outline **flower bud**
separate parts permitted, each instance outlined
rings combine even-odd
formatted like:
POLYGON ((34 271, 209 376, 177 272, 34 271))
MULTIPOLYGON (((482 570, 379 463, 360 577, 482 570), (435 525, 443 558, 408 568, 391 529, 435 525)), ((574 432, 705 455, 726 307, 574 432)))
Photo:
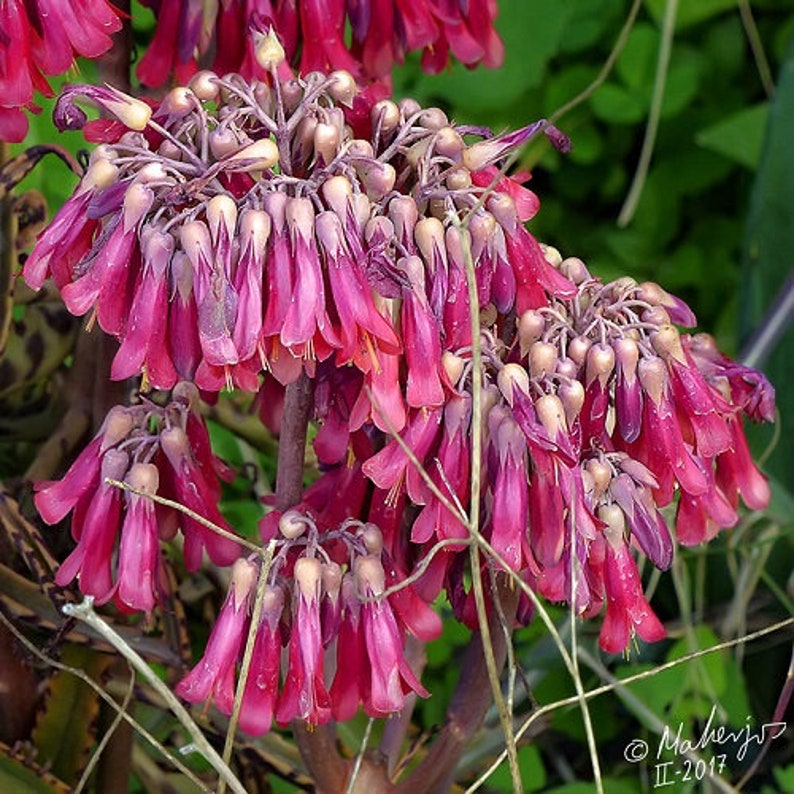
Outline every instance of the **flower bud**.
POLYGON ((271 72, 278 68, 284 61, 286 57, 285 50, 279 41, 273 28, 271 27, 266 35, 259 31, 253 31, 253 44, 255 59, 262 68, 269 72, 271 72))
POLYGON ((567 350, 569 357, 580 366, 584 364, 587 358, 588 353, 593 343, 586 336, 577 336, 572 339, 568 345, 567 350))
POLYGON ((658 358, 643 358, 638 365, 638 374, 642 388, 653 400, 657 405, 660 403, 667 380, 667 372, 665 364, 658 358))
POLYGON ((560 272, 576 285, 578 285, 592 278, 584 262, 579 257, 569 257, 561 261, 559 268, 560 272))
POLYGON ((560 384, 558 391, 558 395, 561 400, 564 407, 567 424, 570 427, 579 415, 584 404, 585 398, 585 392, 584 387, 578 379, 569 379, 560 384))
POLYGON ((146 463, 134 463, 127 473, 125 478, 125 482, 137 491, 139 491, 149 495, 156 494, 159 486, 159 470, 155 465, 146 463))
MULTIPOLYGON (((459 133, 453 128, 449 126, 442 126, 437 132, 433 141, 434 148, 437 153, 443 156, 447 157, 456 162, 460 159, 461 154, 465 146, 463 139, 459 133)), ((464 169, 459 169, 462 174, 464 169)))
POLYGON ((555 268, 560 268, 563 259, 558 249, 552 246, 542 243, 541 242, 540 246, 546 261, 555 268))
POLYGON ((217 244, 220 236, 221 224, 225 229, 227 239, 232 239, 234 236, 238 213, 237 206, 234 200, 231 196, 224 194, 219 194, 210 199, 207 205, 206 214, 213 241, 217 244))
POLYGON ((103 432, 100 450, 103 452, 129 436, 135 425, 134 419, 129 409, 121 406, 114 406, 109 412, 103 424, 103 432))
POLYGON ((322 578, 322 565, 319 559, 311 557, 298 557, 295 562, 293 572, 293 577, 301 592, 307 600, 315 600, 319 597, 322 578))
POLYGON ((240 148, 240 141, 231 129, 226 126, 219 126, 209 132, 208 139, 210 150, 216 159, 220 159, 240 148))
POLYGON ((373 201, 378 201, 385 197, 393 188, 396 180, 396 171, 391 164, 374 161, 360 161, 355 164, 355 170, 368 197, 373 201))
POLYGON ((539 398, 535 404, 535 408, 537 415, 547 432, 550 438, 554 439, 561 433, 567 432, 567 425, 565 411, 562 402, 557 395, 551 394, 546 394, 539 398))
POLYGON ((338 152, 341 138, 339 130, 335 125, 319 122, 314 129, 313 141, 314 149, 318 157, 322 159, 323 163, 327 165, 334 160, 338 152))
POLYGON ((279 162, 278 149, 274 141, 268 138, 263 138, 243 147, 236 152, 224 158, 225 162, 235 164, 234 171, 261 171, 271 168, 279 162))
POLYGON ((463 372, 465 365, 465 361, 459 356, 449 351, 443 351, 441 362, 451 384, 456 384, 463 372))
POLYGON ((354 78, 348 71, 342 70, 336 70, 329 75, 329 81, 328 92, 335 101, 349 108, 353 107, 353 99, 358 91, 358 87, 354 78))
POLYGON ((250 595, 254 593, 259 572, 259 566, 249 560, 243 558, 239 558, 233 563, 231 574, 230 594, 232 597, 235 611, 246 605, 250 595))
POLYGON ((389 99, 379 100, 372 108, 371 113, 372 124, 374 128, 380 128, 381 132, 387 134, 393 131, 399 126, 401 118, 400 109, 396 103, 389 99))
POLYGON ((610 466, 594 457, 586 462, 585 467, 586 471, 591 475, 593 484, 593 498, 598 499, 605 493, 612 479, 612 472, 610 466))
POLYGON ((502 394, 509 405, 513 406, 513 389, 517 388, 529 395, 529 373, 518 364, 512 362, 505 365, 499 372, 497 378, 497 385, 502 394))
POLYGON ((219 88, 217 84, 217 75, 213 72, 209 70, 202 70, 195 73, 188 82, 188 86, 201 101, 215 101, 219 93, 219 88))
POLYGON ((608 345, 601 343, 597 343, 591 347, 587 354, 586 373, 586 384, 588 388, 595 378, 599 379, 601 385, 604 386, 614 369, 615 361, 615 354, 613 349, 608 345))
POLYGON ((470 172, 466 169, 460 168, 449 173, 445 180, 446 187, 453 192, 466 190, 471 187, 472 183, 470 172))
POLYGON ((354 561, 353 566, 353 572, 356 582, 358 594, 363 597, 371 594, 378 597, 385 589, 385 573, 381 562, 379 556, 369 554, 364 556, 357 557, 354 561))
POLYGON ((291 509, 284 512, 279 520, 278 525, 279 530, 283 537, 289 540, 293 540, 303 535, 307 528, 307 522, 305 516, 296 510, 291 509))
POLYGON ((540 341, 536 341, 530 346, 528 357, 529 371, 532 377, 540 379, 545 377, 555 371, 558 355, 557 347, 553 344, 540 341))
POLYGON ((369 554, 380 555, 383 549, 383 536, 381 530, 375 524, 367 523, 358 529, 357 535, 363 543, 365 548, 369 554))
POLYGON ((670 324, 660 326, 658 331, 651 334, 651 342, 656 352, 664 359, 671 357, 683 364, 687 365, 687 362, 680 339, 680 335, 676 327, 670 324))
POLYGON ((545 319, 541 313, 531 309, 524 312, 517 318, 516 322, 521 354, 522 359, 527 354, 531 346, 536 342, 541 339, 546 327, 545 319))

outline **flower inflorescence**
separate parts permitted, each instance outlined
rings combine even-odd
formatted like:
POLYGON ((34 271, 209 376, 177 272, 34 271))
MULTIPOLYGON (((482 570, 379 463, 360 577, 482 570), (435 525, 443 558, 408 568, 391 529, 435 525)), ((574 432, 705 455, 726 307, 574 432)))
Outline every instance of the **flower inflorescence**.
MULTIPOLYGON (((70 311, 92 316, 121 343, 111 371, 116 379, 143 375, 148 386, 173 391, 176 407, 135 406, 118 411, 62 482, 39 491, 37 502, 47 521, 58 521, 73 507, 78 547, 59 577, 63 583, 79 572, 82 591, 109 598, 115 530, 89 556, 81 527, 89 505, 119 518, 119 499, 96 485, 101 469, 157 492, 156 466, 169 494, 220 524, 217 483, 200 489, 198 502, 179 481, 213 469, 209 444, 185 380, 212 394, 226 387, 259 393, 263 419, 277 432, 285 387, 302 377, 310 379, 320 476, 292 510, 268 512, 260 525, 262 539, 278 546, 252 663, 257 672, 244 697, 242 724, 257 732, 298 717, 313 723, 350 716, 360 703, 374 716, 401 709, 406 691, 423 691, 403 657, 406 631, 428 640, 438 628, 427 607, 444 589, 459 620, 477 625, 470 578, 503 569, 521 577, 546 599, 569 602, 578 616, 593 616, 607 606, 599 642, 607 652, 624 651, 636 634, 650 642, 665 634, 645 597, 634 550, 664 570, 674 557, 673 536, 660 509, 677 500, 674 534, 682 544, 698 544, 738 521, 739 497, 753 510, 769 501, 769 487, 749 456, 742 419, 772 420, 775 394, 763 376, 724 357, 709 336, 679 331, 696 323, 690 308, 657 285, 623 278, 604 285, 581 261, 539 243, 523 225, 539 208, 534 194, 499 167, 536 133, 565 150, 566 136, 543 121, 502 136, 452 123, 440 109, 381 99, 364 113, 348 72, 285 77, 268 49, 269 77, 262 81, 201 71, 153 107, 109 89, 73 86, 60 98, 55 119, 72 128, 87 122, 75 99, 89 98, 113 115, 78 187, 28 257, 23 275, 34 288, 52 275, 70 311), (482 436, 480 529, 496 554, 478 572, 469 571, 472 439, 482 436), (480 361, 482 425, 473 426, 474 360, 480 361), (324 660, 334 640, 347 661, 324 676, 324 660), (89 482, 76 500, 62 501, 77 480, 89 482), (183 435, 178 457, 171 448, 175 426, 183 435), (279 664, 281 647, 288 646, 289 663, 279 664), (120 415, 130 427, 117 440, 120 415), (426 469, 432 489, 411 458, 426 469)), ((260 564, 253 558, 236 562, 233 583, 203 660, 179 687, 192 701, 211 696, 228 712, 260 564)), ((127 568, 125 540, 155 513, 130 501, 122 530, 117 580, 127 568)), ((196 535, 189 567, 198 565, 202 544, 216 563, 224 556, 205 535, 196 535)), ((154 591, 131 602, 126 606, 151 610, 154 591)))

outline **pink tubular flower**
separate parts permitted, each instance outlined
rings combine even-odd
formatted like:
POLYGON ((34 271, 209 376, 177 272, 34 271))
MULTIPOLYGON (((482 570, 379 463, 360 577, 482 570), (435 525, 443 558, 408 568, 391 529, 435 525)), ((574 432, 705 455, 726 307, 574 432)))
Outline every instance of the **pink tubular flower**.
POLYGON ((470 67, 480 63, 492 68, 500 66, 504 56, 503 46, 493 25, 498 10, 495 0, 470 0, 466 3, 428 0, 228 0, 208 10, 195 0, 144 0, 144 4, 155 12, 158 21, 153 41, 136 68, 139 80, 146 85, 157 86, 165 82, 172 71, 181 82, 188 79, 198 69, 196 61, 214 55, 213 69, 221 73, 239 71, 247 77, 262 77, 265 71, 259 63, 256 37, 244 36, 248 27, 259 33, 269 22, 276 29, 285 51, 287 62, 301 73, 345 69, 362 81, 387 80, 395 62, 402 62, 409 51, 423 49, 422 67, 437 73, 448 63, 450 54, 470 67), (345 27, 350 26, 352 41, 347 40, 345 27))
POLYGON ((388 600, 377 597, 385 590, 385 575, 380 560, 370 554, 356 559, 354 573, 360 595, 364 601, 361 607, 361 619, 365 645, 369 661, 371 675, 368 694, 364 701, 365 712, 373 717, 382 717, 400 711, 404 704, 405 694, 411 690, 425 698, 430 694, 423 688, 404 658, 403 641, 388 600))
POLYGON ((330 699, 323 678, 323 648, 320 618, 321 564, 316 558, 302 557, 295 562, 294 576, 296 585, 292 632, 289 645, 289 663, 285 679, 284 689, 281 693, 276 710, 277 723, 284 725, 295 719, 301 719, 312 725, 325 724, 331 717, 330 699))
POLYGON ((126 453, 116 450, 109 450, 102 459, 101 482, 90 500, 80 526, 77 546, 57 571, 55 580, 58 585, 64 586, 79 575, 80 589, 84 594, 94 596, 100 604, 109 599, 113 591, 113 579, 111 559, 117 536, 121 511, 121 492, 117 487, 104 483, 105 478, 122 479, 129 464, 129 458, 126 453))
POLYGON ((637 566, 623 537, 624 521, 621 511, 616 507, 604 507, 599 510, 599 518, 605 522, 606 552, 604 564, 604 581, 607 608, 599 639, 600 648, 609 653, 618 653, 626 649, 635 633, 647 642, 655 642, 664 638, 666 633, 663 626, 655 615, 643 593, 637 566))
POLYGON ((160 563, 159 546, 159 535, 155 503, 145 495, 157 493, 159 482, 158 468, 152 464, 136 463, 130 468, 125 481, 143 494, 125 493, 127 503, 125 520, 121 530, 115 598, 118 605, 126 610, 151 612, 158 600, 158 576, 160 563))
POLYGON ((235 667, 243 647, 249 622, 250 605, 256 588, 256 581, 259 571, 258 566, 241 558, 234 564, 229 591, 209 638, 204 654, 199 662, 177 685, 175 689, 177 695, 191 703, 200 703, 211 697, 222 712, 230 715, 234 701, 235 667))
POLYGON ((77 55, 89 58, 97 58, 109 50, 112 44, 111 35, 121 28, 121 21, 115 8, 105 0, 36 0, 25 2, 21 0, 5 0, 0 6, 0 140, 22 141, 27 132, 27 120, 19 109, 37 110, 33 104, 33 92, 38 91, 48 97, 53 94, 44 76, 62 74, 70 68, 77 55))
POLYGON ((218 536, 191 517, 159 508, 146 496, 157 494, 174 499, 231 532, 217 507, 220 496, 219 473, 225 473, 211 452, 207 430, 198 412, 198 394, 194 386, 182 382, 173 389, 172 401, 164 409, 146 401, 133 406, 112 408, 98 434, 59 482, 37 483, 34 501, 43 521, 55 525, 72 512, 72 536, 78 544, 58 571, 57 580, 63 586, 79 574, 80 590, 101 602, 113 597, 120 609, 152 611, 161 594, 159 540, 169 540, 180 525, 185 536, 185 561, 192 571, 200 565, 204 547, 215 564, 229 564, 240 556, 238 543, 218 536), (123 481, 140 493, 124 492, 105 480, 123 481), (116 541, 120 529, 121 539, 116 556, 116 541))
POLYGON ((282 588, 268 585, 264 593, 262 610, 241 705, 239 720, 240 729, 253 736, 261 735, 270 730, 274 714, 278 692, 282 642, 279 624, 284 606, 284 592, 282 588))

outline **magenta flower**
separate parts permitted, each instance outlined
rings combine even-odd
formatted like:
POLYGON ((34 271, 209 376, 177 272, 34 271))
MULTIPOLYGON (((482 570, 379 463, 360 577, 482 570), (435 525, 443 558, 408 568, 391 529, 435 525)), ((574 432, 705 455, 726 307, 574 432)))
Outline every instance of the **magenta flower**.
POLYGON ((159 578, 160 568, 159 540, 160 536, 155 503, 144 494, 156 494, 159 483, 159 475, 157 467, 151 464, 136 463, 130 468, 125 481, 145 495, 125 492, 126 510, 119 548, 115 602, 122 608, 129 611, 151 612, 159 600, 161 589, 159 578))
POLYGON ((636 564, 623 538, 624 520, 621 511, 615 507, 599 509, 599 517, 608 525, 604 531, 606 539, 604 566, 604 584, 607 608, 599 639, 600 648, 609 653, 618 653, 626 649, 636 633, 647 642, 659 641, 665 637, 666 632, 645 598, 636 564))
POLYGON ((62 586, 79 575, 80 590, 101 602, 113 597, 120 609, 151 611, 161 595, 159 540, 169 540, 179 526, 185 536, 184 550, 186 563, 193 571, 200 566, 204 548, 215 564, 228 565, 240 556, 239 544, 221 537, 190 517, 157 508, 146 494, 158 494, 177 501, 231 532, 216 506, 220 498, 219 474, 226 474, 211 452, 208 432, 198 412, 198 393, 193 385, 182 383, 173 388, 172 402, 163 409, 149 402, 111 409, 98 434, 59 482, 38 483, 34 501, 44 522, 55 525, 72 512, 72 536, 78 544, 58 571, 57 578, 62 586), (118 487, 105 482, 106 478, 126 482, 141 493, 122 492, 118 487), (120 531, 121 539, 116 555, 116 543, 120 531))
POLYGON ((235 668, 243 647, 249 623, 249 612, 259 570, 257 565, 241 558, 234 565, 228 594, 212 630, 204 653, 200 661, 175 687, 176 694, 189 702, 199 703, 211 698, 222 712, 230 714, 233 706, 235 681, 235 668))
POLYGON ((409 51, 423 49, 422 67, 430 72, 442 71, 451 55, 471 67, 481 62, 494 69, 503 62, 503 46, 493 26, 498 6, 491 0, 440 3, 433 0, 355 0, 229 0, 208 11, 193 0, 146 0, 145 4, 158 15, 154 39, 136 68, 139 80, 147 86, 161 86, 173 71, 179 81, 186 81, 197 69, 196 61, 214 57, 213 69, 219 73, 239 71, 248 78, 265 76, 256 48, 269 22, 278 33, 289 63, 301 73, 344 69, 363 81, 377 79, 386 80, 395 62, 402 62, 409 51), (248 28, 254 30, 254 36, 245 36, 248 28), (352 36, 345 35, 348 24, 352 36))
POLYGON ((240 729, 253 736, 261 735, 270 730, 275 710, 279 686, 279 678, 282 644, 280 621, 284 604, 284 591, 281 587, 268 586, 264 593, 262 611, 240 708, 239 719, 240 729))
POLYGON ((52 96, 52 91, 44 75, 58 75, 66 72, 72 65, 76 56, 97 58, 109 50, 112 44, 111 35, 121 28, 121 21, 115 8, 105 0, 88 0, 79 3, 72 0, 5 0, 0 6, 0 140, 21 142, 27 133, 28 123, 20 108, 39 112, 33 103, 33 91, 38 91, 47 96, 52 96))
POLYGON ((113 595, 112 555, 118 532, 122 498, 120 489, 104 482, 105 478, 122 479, 129 465, 129 458, 127 454, 118 450, 109 450, 102 458, 101 480, 96 491, 92 496, 79 523, 71 528, 77 540, 77 546, 56 572, 55 582, 63 587, 78 576, 81 591, 96 598, 99 603, 106 601, 113 595))
POLYGON ((296 586, 293 614, 293 627, 289 644, 289 662, 283 690, 280 695, 276 711, 276 720, 283 725, 295 719, 305 720, 309 725, 325 724, 331 717, 330 699, 323 678, 323 649, 320 619, 320 604, 322 567, 320 561, 314 558, 300 557, 295 563, 294 575, 296 586))
POLYGON ((372 555, 357 557, 354 572, 360 596, 364 599, 361 609, 361 622, 371 674, 368 690, 364 702, 365 711, 372 717, 387 716, 402 709, 407 692, 413 691, 423 697, 429 696, 405 660, 403 648, 404 642, 388 600, 378 597, 385 589, 385 575, 380 561, 372 555))

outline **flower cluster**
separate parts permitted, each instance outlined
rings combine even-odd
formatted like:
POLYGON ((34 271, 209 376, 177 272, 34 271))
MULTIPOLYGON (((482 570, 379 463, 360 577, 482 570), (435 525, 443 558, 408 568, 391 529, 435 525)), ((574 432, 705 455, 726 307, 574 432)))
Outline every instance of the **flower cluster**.
POLYGON ((215 533, 192 517, 155 504, 147 495, 157 495, 177 501, 195 513, 231 532, 217 508, 221 490, 217 472, 226 473, 212 453, 206 427, 198 411, 198 392, 192 384, 179 383, 173 391, 172 401, 163 408, 145 400, 139 405, 112 408, 98 433, 60 481, 38 483, 35 504, 45 523, 56 524, 72 512, 71 531, 76 547, 56 573, 56 582, 63 587, 78 576, 81 591, 102 603, 112 600, 121 610, 150 612, 165 593, 159 546, 160 540, 171 540, 180 528, 184 536, 183 554, 187 570, 197 570, 205 550, 214 563, 227 566, 240 556, 240 545, 215 533), (122 490, 117 483, 123 482, 135 490, 122 490))
MULTIPOLYGON (((578 287, 572 298, 550 297, 548 305, 525 311, 482 332, 484 432, 484 533, 504 566, 522 574, 545 598, 571 602, 578 615, 596 615, 606 601, 607 615, 601 634, 601 647, 613 652, 625 649, 635 631, 646 640, 660 639, 664 631, 644 598, 631 547, 639 548, 655 566, 665 570, 672 561, 673 541, 660 510, 679 493, 674 532, 683 545, 699 544, 738 522, 739 496, 751 509, 763 509, 769 502, 769 485, 750 459, 742 427, 742 414, 756 420, 773 420, 774 390, 762 375, 722 357, 708 335, 683 336, 671 322, 693 326, 696 319, 683 303, 652 283, 638 284, 627 277, 605 285, 591 276, 580 259, 563 259, 552 249, 546 249, 547 259, 578 287)), ((441 412, 414 411, 400 436, 432 475, 441 493, 467 509, 471 427, 471 352, 465 348, 448 352, 447 363, 455 393, 441 412)), ((411 468, 403 448, 393 439, 379 452, 363 461, 361 470, 393 503, 402 492, 421 509, 412 527, 411 541, 428 547, 438 540, 467 537, 465 527, 411 468)), ((434 558, 419 590, 432 599, 444 582, 453 601, 464 591, 455 551, 447 550, 434 558)), ((473 613, 464 599, 455 606, 464 619, 473 613)))
MULTIPOLYGON (((395 576, 378 527, 350 519, 334 529, 320 533, 311 518, 296 510, 289 510, 278 520, 278 550, 270 567, 262 598, 261 615, 257 624, 249 671, 241 701, 240 728, 256 736, 269 730, 273 721, 283 726, 298 718, 311 725, 351 719, 361 705, 371 717, 385 717, 401 710, 408 692, 428 696, 405 657, 406 631, 425 641, 436 638, 441 631, 440 619, 405 586, 397 597, 386 594, 387 571, 395 576)), ((239 559, 233 568, 230 588, 200 662, 176 687, 177 694, 194 704, 211 698, 223 713, 232 713, 236 673, 251 627, 252 605, 261 571, 257 558, 239 559)))
MULTIPOLYGON (((681 543, 696 545, 737 522, 739 497, 753 510, 767 505, 769 488, 748 454, 741 421, 772 419, 775 395, 763 376, 722 356, 709 336, 681 333, 696 322, 688 306, 655 284, 623 279, 603 284, 581 262, 540 244, 523 225, 539 208, 534 194, 498 167, 533 135, 543 133, 562 150, 567 138, 543 121, 504 135, 451 123, 440 109, 381 99, 365 116, 349 112, 357 87, 348 71, 281 76, 279 45, 270 36, 256 52, 269 74, 263 81, 201 71, 153 108, 108 88, 72 87, 59 99, 55 118, 63 127, 81 127, 87 118, 74 99, 89 98, 114 116, 81 182, 25 262, 24 276, 34 288, 52 275, 70 312, 92 316, 121 343, 111 371, 117 379, 143 374, 149 385, 168 390, 184 379, 211 393, 233 387, 259 393, 263 419, 277 431, 284 388, 304 374, 310 379, 320 476, 289 512, 273 511, 262 520, 261 535, 280 549, 268 580, 244 702, 243 726, 257 733, 298 718, 314 724, 352 716, 360 703, 373 716, 400 710, 406 692, 423 690, 403 658, 406 631, 427 640, 438 628, 428 605, 444 589, 459 620, 476 625, 470 578, 500 568, 517 575, 550 601, 569 601, 578 615, 593 616, 606 607, 600 646, 611 653, 625 649, 635 634, 650 642, 665 634, 644 595, 635 556, 638 550, 662 570, 671 564, 674 538, 660 510, 677 500, 674 532, 681 543), (468 570, 472 438, 482 436, 480 528, 495 553, 478 572, 468 570), (480 361, 482 424, 474 427, 474 359, 480 361), (420 566, 423 574, 412 587, 382 594, 420 566), (346 660, 327 678, 326 662, 335 652, 346 660), (416 470, 405 447, 422 463, 435 489, 416 470)), ((196 702, 213 696, 223 710, 230 710, 235 673, 249 625, 259 562, 242 559, 202 662, 180 685, 180 695, 196 702)), ((81 524, 106 458, 108 469, 172 462, 170 411, 145 405, 125 410, 136 418, 120 443, 100 437, 74 468, 92 467, 90 494, 57 511, 47 501, 72 489, 60 483, 37 494, 46 520, 60 518, 73 506, 81 524)), ((175 411, 200 465, 170 475, 168 491, 193 510, 195 471, 208 477, 211 458, 206 438, 190 437, 190 410, 175 411)), ((59 577, 93 581, 83 530, 59 577)), ((209 537, 185 535, 192 568, 205 544, 216 563, 238 556, 214 553, 209 537)), ((205 513, 221 524, 210 486, 200 490, 205 513)), ((85 591, 109 596, 112 578, 105 572, 102 587, 85 591)), ((175 402, 189 404, 179 384, 175 402)), ((145 470, 128 481, 146 482, 145 470)))
POLYGON ((271 25, 282 39, 288 63, 303 73, 344 69, 363 82, 375 79, 387 79, 395 62, 402 62, 408 51, 423 50, 422 65, 426 71, 439 72, 447 65, 450 54, 470 67, 480 63, 496 68, 503 60, 503 46, 492 25, 498 11, 495 0, 295 0, 230 0, 210 6, 190 0, 143 0, 157 15, 154 39, 137 66, 137 76, 143 84, 156 87, 164 83, 172 73, 183 83, 211 58, 210 68, 219 73, 238 72, 248 78, 264 76, 255 53, 257 43, 271 25))
MULTIPOLYGON (((80 185, 39 240, 24 268, 25 279, 36 289, 52 274, 70 311, 80 316, 93 308, 101 328, 121 339, 111 377, 122 379, 144 371, 151 386, 170 389, 179 379, 193 380, 202 390, 219 391, 226 385, 256 392, 261 370, 270 371, 284 384, 333 355, 337 367, 351 363, 366 375, 365 383, 391 411, 392 424, 402 427, 399 367, 405 359, 408 407, 441 407, 446 397, 441 343, 452 348, 471 343, 464 266, 464 238, 471 237, 481 303, 503 312, 545 304, 545 290, 571 296, 575 287, 544 260, 540 247, 522 224, 538 207, 534 195, 513 180, 504 179, 463 235, 456 224, 479 203, 495 175, 494 165, 545 125, 540 122, 503 138, 483 138, 484 132, 454 127, 440 109, 423 109, 411 100, 376 102, 359 138, 346 123, 344 108, 354 97, 355 84, 345 71, 266 83, 201 72, 187 86, 171 90, 157 110, 110 89, 73 86, 59 98, 55 119, 62 127, 82 127, 87 117, 73 102, 82 93, 132 128, 113 142, 96 147, 80 185), (474 133, 483 140, 466 144, 462 136, 474 133)), ((550 126, 545 131, 563 148, 568 141, 550 126)))
POLYGON ((33 101, 34 90, 48 96, 53 96, 45 75, 59 75, 70 69, 76 56, 97 58, 109 50, 112 44, 111 35, 122 27, 118 12, 107 0, 4 0, 0 5, 0 140, 19 142, 27 135, 28 123, 22 108, 36 111, 33 101))

